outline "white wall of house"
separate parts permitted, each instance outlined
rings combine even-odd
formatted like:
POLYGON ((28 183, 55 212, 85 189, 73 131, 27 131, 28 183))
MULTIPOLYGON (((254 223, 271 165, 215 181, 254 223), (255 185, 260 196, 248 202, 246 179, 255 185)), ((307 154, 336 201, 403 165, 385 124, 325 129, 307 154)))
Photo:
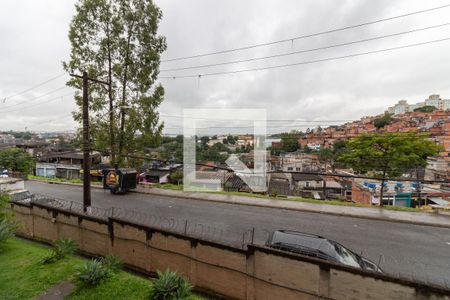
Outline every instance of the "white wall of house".
POLYGON ((36 166, 35 171, 36 169, 36 176, 38 176, 52 178, 56 177, 56 168, 55 164, 43 164, 37 163, 36 166))

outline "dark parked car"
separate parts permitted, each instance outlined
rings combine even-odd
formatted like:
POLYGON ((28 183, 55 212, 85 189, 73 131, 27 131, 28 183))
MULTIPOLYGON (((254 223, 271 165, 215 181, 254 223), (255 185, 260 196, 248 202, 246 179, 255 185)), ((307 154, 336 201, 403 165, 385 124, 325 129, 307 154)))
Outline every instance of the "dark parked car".
POLYGON ((325 260, 343 264, 349 266, 376 272, 382 272, 382 270, 373 262, 355 253, 347 248, 336 242, 316 235, 293 231, 283 230, 277 230, 272 233, 268 239, 266 246, 276 249, 292 252, 325 260))

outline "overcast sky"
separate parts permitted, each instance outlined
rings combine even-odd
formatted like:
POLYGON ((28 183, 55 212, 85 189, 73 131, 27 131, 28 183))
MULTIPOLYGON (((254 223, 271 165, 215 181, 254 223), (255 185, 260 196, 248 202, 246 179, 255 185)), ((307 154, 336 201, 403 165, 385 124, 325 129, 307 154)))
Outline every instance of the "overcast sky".
MULTIPOLYGON (((363 116, 378 114, 401 99, 406 99, 411 103, 422 101, 432 93, 438 93, 444 98, 450 98, 450 40, 422 46, 332 61, 322 62, 285 68, 197 78, 160 79, 166 90, 166 97, 159 110, 166 125, 166 133, 180 132, 181 119, 170 116, 181 116, 184 108, 265 108, 269 119, 294 120, 287 122, 268 122, 270 132, 343 123, 335 121, 358 119, 363 116)), ((161 0, 155 2, 164 11, 159 33, 167 37, 168 48, 161 59, 193 55, 269 42, 366 22, 448 4, 448 1, 413 1, 365 0, 331 1, 325 0, 261 1, 211 1, 161 0)), ((44 0, 3 0, 0 14, 0 130, 12 130, 57 131, 72 130, 77 126, 71 119, 71 111, 76 110, 71 89, 64 86, 65 76, 18 96, 10 97, 48 79, 62 74, 61 61, 68 59, 70 50, 67 32, 76 1, 44 0)), ((161 70, 230 61, 327 46, 441 24, 449 22, 450 7, 443 9, 335 33, 248 50, 181 61, 161 63, 161 70)), ((302 62, 377 50, 450 37, 450 25, 439 28, 348 46, 299 54, 273 59, 222 66, 173 72, 161 72, 161 76, 193 75, 302 62)), ((202 126, 248 126, 246 122, 227 122, 209 124, 203 121, 202 126)), ((220 129, 216 131, 246 132, 242 129, 220 129)))

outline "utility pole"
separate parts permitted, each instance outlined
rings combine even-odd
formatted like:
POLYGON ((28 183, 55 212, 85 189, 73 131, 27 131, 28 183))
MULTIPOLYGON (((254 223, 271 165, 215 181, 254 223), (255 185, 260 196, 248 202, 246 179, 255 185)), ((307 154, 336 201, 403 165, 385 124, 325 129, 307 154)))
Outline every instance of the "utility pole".
MULTIPOLYGON (((416 177, 417 181, 416 180, 417 185, 416 189, 417 195, 417 201, 420 208, 421 204, 421 182, 419 178, 419 173, 417 168, 416 166, 415 173, 416 177)), ((427 201, 425 201, 425 205, 427 205, 427 201)))
POLYGON ((91 205, 91 192, 90 171, 91 167, 90 154, 90 146, 89 123, 89 110, 88 87, 88 76, 86 70, 83 73, 83 107, 82 111, 83 127, 83 209, 85 213, 91 205))
POLYGON ((87 212, 89 207, 91 206, 91 183, 90 172, 91 166, 90 147, 89 116, 89 100, 88 87, 89 81, 91 81, 103 84, 109 85, 109 83, 107 82, 89 78, 87 73, 88 72, 84 71, 82 76, 73 74, 69 74, 74 77, 81 78, 83 81, 83 86, 82 90, 83 98, 82 105, 83 145, 83 211, 87 212))

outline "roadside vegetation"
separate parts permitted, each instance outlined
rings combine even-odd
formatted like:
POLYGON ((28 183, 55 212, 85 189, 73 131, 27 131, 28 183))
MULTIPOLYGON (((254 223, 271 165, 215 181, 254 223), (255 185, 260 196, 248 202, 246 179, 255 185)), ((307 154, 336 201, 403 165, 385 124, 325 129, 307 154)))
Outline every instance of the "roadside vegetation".
MULTIPOLYGON (((82 179, 77 178, 71 179, 61 178, 51 177, 53 178, 39 176, 29 175, 28 174, 28 179, 31 180, 37 180, 51 182, 71 183, 76 184, 83 184, 82 179)), ((92 180, 91 181, 91 185, 101 185, 102 183, 103 182, 92 180)))
POLYGON ((5 194, 7 193, 0 192, 0 253, 2 253, 4 249, 4 245, 7 241, 9 239, 13 236, 16 228, 16 224, 14 222, 10 213, 5 209, 8 204, 9 199, 9 195, 5 194))
POLYGON ((8 148, 0 150, 0 168, 24 174, 30 174, 35 164, 34 158, 25 151, 21 149, 17 148, 8 148))
MULTIPOLYGON (((242 192, 213 191, 203 191, 206 193, 226 195, 230 195, 256 198, 273 200, 277 200, 296 201, 309 203, 320 204, 324 204, 344 206, 360 207, 364 207, 376 209, 380 208, 377 206, 370 205, 339 200, 321 200, 308 198, 296 197, 292 197, 274 196, 261 194, 242 192)), ((384 209, 397 211, 420 212, 424 209, 395 206, 383 206, 384 209)), ((183 185, 165 184, 158 184, 150 184, 154 187, 169 190, 174 190, 183 191, 183 185)))
POLYGON ((53 263, 57 261, 61 260, 69 255, 74 254, 74 252, 78 249, 78 245, 73 240, 67 239, 56 240, 50 252, 43 258, 42 263, 47 264, 53 263))
POLYGON ((55 249, 33 242, 10 237, 3 245, 4 252, 0 252, 0 299, 32 299, 62 281, 71 281, 76 283, 76 287, 66 299, 162 299, 166 300, 173 299, 202 299, 190 293, 182 293, 185 298, 160 297, 159 291, 166 289, 172 291, 171 287, 179 287, 182 280, 178 275, 167 282, 167 276, 159 277, 164 279, 149 280, 126 272, 121 269, 120 259, 110 256, 100 259, 88 260, 69 254, 51 263, 43 264, 43 259, 55 249))

